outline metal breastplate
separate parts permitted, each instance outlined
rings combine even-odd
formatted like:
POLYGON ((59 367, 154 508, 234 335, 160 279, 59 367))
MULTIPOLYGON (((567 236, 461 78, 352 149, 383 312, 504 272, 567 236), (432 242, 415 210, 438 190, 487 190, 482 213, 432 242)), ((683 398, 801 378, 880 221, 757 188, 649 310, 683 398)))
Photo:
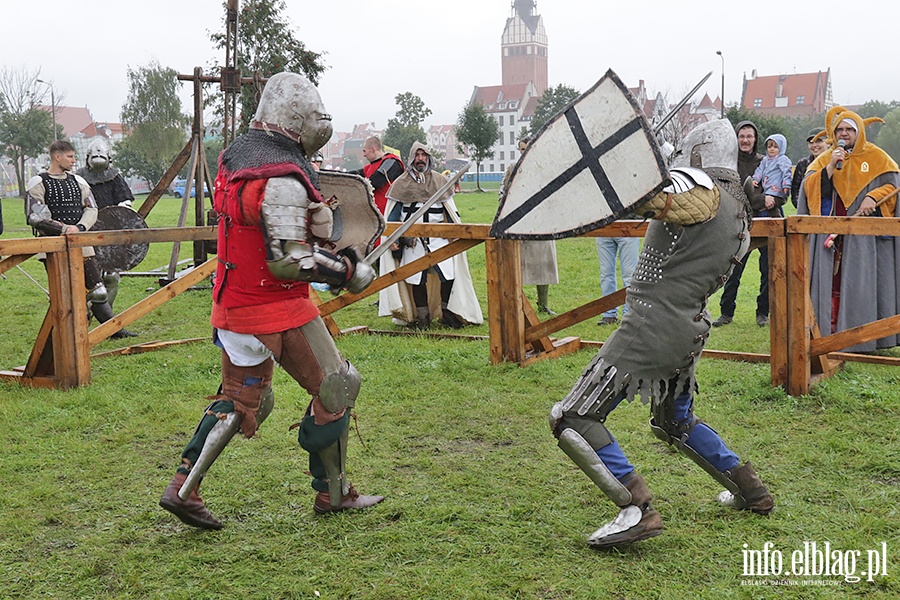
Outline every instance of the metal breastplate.
POLYGON ((73 175, 67 174, 65 179, 58 179, 45 172, 40 174, 44 187, 44 203, 50 208, 53 219, 69 225, 76 225, 82 216, 84 211, 81 188, 73 175))

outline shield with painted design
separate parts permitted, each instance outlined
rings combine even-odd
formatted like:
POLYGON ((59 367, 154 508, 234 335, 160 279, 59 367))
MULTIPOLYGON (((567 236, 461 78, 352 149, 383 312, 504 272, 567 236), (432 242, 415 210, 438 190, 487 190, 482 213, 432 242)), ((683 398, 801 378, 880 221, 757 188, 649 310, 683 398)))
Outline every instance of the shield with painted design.
POLYGON ((375 205, 372 187, 368 180, 357 175, 326 170, 319 172, 319 187, 324 199, 333 210, 334 222, 331 250, 336 251, 349 247, 354 248, 361 259, 370 253, 384 230, 385 224, 384 217, 375 205))
POLYGON ((668 183, 668 174, 655 134, 631 94, 613 71, 609 70, 592 88, 571 103, 543 127, 522 155, 512 171, 491 230, 491 235, 498 238, 543 240, 570 237, 594 230, 637 210, 668 183))

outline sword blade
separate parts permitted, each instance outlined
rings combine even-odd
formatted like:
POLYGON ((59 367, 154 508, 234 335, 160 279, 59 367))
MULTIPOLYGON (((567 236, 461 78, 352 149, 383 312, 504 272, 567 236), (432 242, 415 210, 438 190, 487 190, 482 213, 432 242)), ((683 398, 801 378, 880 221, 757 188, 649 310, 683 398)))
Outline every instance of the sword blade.
MULTIPOLYGON (((654 133, 658 134, 669 121, 673 119, 680 110, 709 78, 713 74, 710 70, 700 81, 679 103, 675 105, 671 111, 655 126, 654 133)), ((724 102, 724 97, 721 101, 724 102)))
POLYGON ((434 204, 462 177, 472 164, 471 160, 464 165, 430 198, 375 249, 361 261, 371 266, 389 249, 389 247, 394 243, 434 204))

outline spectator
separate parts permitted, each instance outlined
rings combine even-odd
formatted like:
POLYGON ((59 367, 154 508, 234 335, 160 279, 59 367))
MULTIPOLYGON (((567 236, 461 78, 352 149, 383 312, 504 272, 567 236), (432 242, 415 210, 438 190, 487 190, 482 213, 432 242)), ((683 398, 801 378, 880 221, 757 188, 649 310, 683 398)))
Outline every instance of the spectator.
POLYGON ((791 198, 793 205, 797 207, 802 183, 808 167, 818 156, 828 148, 824 128, 820 127, 814 127, 808 132, 807 141, 808 147, 810 154, 798 161, 792 177, 791 198))
MULTIPOLYGON (((460 253, 408 277, 402 282, 383 290, 379 299, 379 315, 392 315, 396 322, 411 325, 420 330, 429 328, 433 316, 440 319, 445 326, 458 329, 468 324, 483 322, 483 315, 475 294, 465 253, 460 253), (440 284, 429 289, 429 281, 440 284)), ((386 209, 389 221, 406 221, 446 183, 446 179, 434 169, 434 160, 427 147, 416 141, 411 148, 405 172, 392 184, 387 193, 388 204, 386 209)), ((450 240, 436 237, 404 237, 382 256, 380 272, 384 274, 450 244, 450 240)), ((442 198, 428 209, 418 222, 429 223, 460 222, 451 190, 447 190, 442 198)))
MULTIPOLYGON (((617 254, 624 288, 627 288, 630 284, 632 276, 638 261, 640 246, 640 238, 634 237, 597 237, 596 243, 599 265, 601 294, 606 297, 618 290, 616 260, 617 254)), ((618 323, 618 309, 614 308, 605 312, 597 325, 614 325, 618 323)), ((622 307, 623 318, 628 311, 627 304, 622 307)))
POLYGON ((368 162, 362 169, 351 172, 369 179, 373 187, 376 206, 384 215, 387 203, 386 194, 392 183, 404 173, 405 166, 400 158, 392 153, 386 152, 382 142, 376 135, 365 140, 362 150, 364 156, 368 162))
POLYGON ((777 203, 783 206, 790 192, 791 178, 791 160, 786 156, 787 140, 782 134, 772 134, 765 141, 766 154, 755 171, 753 177, 754 186, 762 189, 765 196, 766 207, 771 208, 777 203))
MULTIPOLYGON (((830 236, 823 234, 810 235, 811 273, 810 295, 819 329, 825 335, 900 314, 900 290, 897 286, 898 262, 900 258, 900 241, 897 237, 860 235, 840 236, 827 245, 830 236)), ((900 213, 896 196, 889 195, 900 185, 900 168, 882 149, 866 141, 864 120, 855 113, 838 107, 838 114, 828 124, 830 137, 838 145, 833 151, 820 154, 808 167, 798 202, 798 214, 835 216, 898 217, 900 213)), ((848 351, 867 352, 900 345, 900 335, 892 334, 874 341, 866 342, 850 347, 848 351)))
MULTIPOLYGON (((736 126, 739 147, 738 160, 738 173, 742 182, 753 175, 763 158, 757 151, 758 129, 752 121, 741 121, 736 126)), ((736 265, 725 286, 720 301, 720 317, 711 324, 714 328, 732 323, 736 306, 736 300, 742 274, 752 252, 746 254, 740 264, 736 265)), ((759 260, 760 284, 756 310, 756 322, 761 328, 769 322, 769 299, 768 295, 769 275, 768 248, 765 244, 759 247, 759 260)), ((780 207, 784 199, 769 206, 761 190, 757 190, 749 196, 753 217, 782 217, 783 213, 780 207)))

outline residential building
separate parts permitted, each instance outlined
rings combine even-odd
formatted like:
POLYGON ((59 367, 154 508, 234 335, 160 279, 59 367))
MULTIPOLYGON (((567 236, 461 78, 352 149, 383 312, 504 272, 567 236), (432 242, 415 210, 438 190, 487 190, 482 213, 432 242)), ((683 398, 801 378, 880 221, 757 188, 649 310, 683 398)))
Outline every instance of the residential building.
POLYGON ((749 79, 744 74, 741 106, 759 113, 789 116, 806 116, 822 114, 833 106, 832 84, 829 67, 826 71, 785 75, 758 76, 757 71, 753 70, 749 79))

